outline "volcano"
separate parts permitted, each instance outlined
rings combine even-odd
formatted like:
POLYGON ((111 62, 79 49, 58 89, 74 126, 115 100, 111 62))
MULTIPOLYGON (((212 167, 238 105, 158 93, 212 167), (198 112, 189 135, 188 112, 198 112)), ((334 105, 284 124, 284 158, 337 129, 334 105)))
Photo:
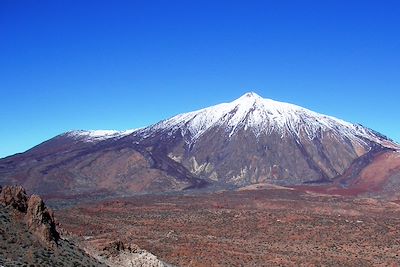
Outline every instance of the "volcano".
POLYGON ((295 105, 262 98, 255 93, 250 92, 231 102, 217 105, 192 112, 181 114, 144 128, 120 132, 116 131, 73 131, 61 134, 23 153, 14 155, 0 160, 0 184, 21 184, 30 191, 42 194, 58 193, 68 195, 104 192, 121 194, 181 191, 186 189, 215 188, 232 189, 263 183, 285 186, 301 186, 315 184, 331 184, 341 188, 356 187, 361 184, 364 191, 393 187, 400 178, 400 146, 383 135, 359 124, 354 124, 295 105), (382 170, 374 173, 378 169, 382 170))

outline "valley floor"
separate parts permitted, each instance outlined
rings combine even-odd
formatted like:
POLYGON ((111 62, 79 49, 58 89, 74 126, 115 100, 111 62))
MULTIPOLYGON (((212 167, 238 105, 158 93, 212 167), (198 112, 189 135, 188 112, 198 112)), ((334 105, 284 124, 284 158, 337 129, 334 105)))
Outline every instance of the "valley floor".
POLYGON ((184 266, 309 266, 317 265, 330 266, 397 266, 400 262, 400 205, 393 202, 387 202, 366 198, 351 198, 328 196, 283 189, 266 189, 225 192, 194 196, 174 195, 146 195, 81 205, 56 212, 56 216, 65 230, 78 238, 81 243, 88 247, 99 248, 101 244, 115 240, 120 240, 125 243, 134 243, 154 254, 162 260, 173 265, 184 266))

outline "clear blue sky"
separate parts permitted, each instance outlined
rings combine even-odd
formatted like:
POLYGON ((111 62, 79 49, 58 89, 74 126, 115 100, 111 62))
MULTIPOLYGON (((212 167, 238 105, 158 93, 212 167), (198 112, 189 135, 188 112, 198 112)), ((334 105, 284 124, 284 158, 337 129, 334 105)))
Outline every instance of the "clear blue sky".
POLYGON ((297 104, 313 110, 366 125, 400 142, 400 6, 399 1, 201 1, 83 1, 0 0, 0 157, 23 151, 62 132, 74 129, 127 129, 145 126, 179 113, 233 100, 248 91, 254 91, 264 97, 297 104))

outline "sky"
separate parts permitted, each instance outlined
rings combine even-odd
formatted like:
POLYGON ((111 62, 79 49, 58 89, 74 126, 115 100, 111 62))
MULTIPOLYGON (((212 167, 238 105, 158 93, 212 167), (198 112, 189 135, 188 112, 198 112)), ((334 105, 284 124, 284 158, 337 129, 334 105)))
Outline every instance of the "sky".
POLYGON ((180 113, 191 111, 223 102, 229 102, 252 90, 265 98, 292 103, 355 123, 359 123, 378 131, 400 143, 400 1, 267 1, 154 1, 24 0, 0 0, 0 157, 24 151, 63 132, 78 129, 110 129, 123 130, 146 126, 180 113))

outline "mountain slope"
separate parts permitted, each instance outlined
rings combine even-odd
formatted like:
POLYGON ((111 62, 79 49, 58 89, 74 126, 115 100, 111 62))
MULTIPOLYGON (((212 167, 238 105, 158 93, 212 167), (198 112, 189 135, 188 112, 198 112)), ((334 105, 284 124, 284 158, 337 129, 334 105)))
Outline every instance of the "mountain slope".
POLYGON ((179 115, 133 133, 129 138, 138 139, 140 143, 147 145, 158 144, 157 149, 162 150, 175 160, 181 163, 193 173, 201 177, 230 184, 241 185, 262 182, 274 182, 284 184, 289 184, 315 180, 329 180, 342 174, 350 165, 352 161, 366 153, 373 147, 396 149, 397 145, 381 135, 365 127, 313 112, 295 105, 264 99, 253 93, 248 93, 235 101, 188 113, 179 115))
POLYGON ((126 144, 116 142, 121 136, 105 138, 88 139, 86 134, 82 139, 80 130, 77 135, 69 133, 60 135, 24 153, 5 158, 0 161, 0 184, 21 184, 30 191, 44 195, 74 195, 94 193, 108 194, 130 192, 156 192, 180 190, 190 187, 202 186, 205 182, 198 179, 182 166, 168 157, 153 152, 138 144, 126 144))
POLYGON ((355 161, 372 150, 379 152, 399 150, 399 146, 382 135, 360 125, 352 124, 336 118, 320 114, 295 105, 264 99, 254 93, 247 93, 233 102, 221 104, 197 111, 181 114, 148 127, 128 132, 99 132, 77 131, 60 135, 24 153, 0 160, 0 183, 21 183, 30 190, 44 194, 50 192, 60 192, 71 194, 105 191, 114 193, 135 192, 161 192, 203 187, 209 184, 226 188, 267 182, 284 185, 293 185, 317 181, 330 181, 339 179, 355 161))

